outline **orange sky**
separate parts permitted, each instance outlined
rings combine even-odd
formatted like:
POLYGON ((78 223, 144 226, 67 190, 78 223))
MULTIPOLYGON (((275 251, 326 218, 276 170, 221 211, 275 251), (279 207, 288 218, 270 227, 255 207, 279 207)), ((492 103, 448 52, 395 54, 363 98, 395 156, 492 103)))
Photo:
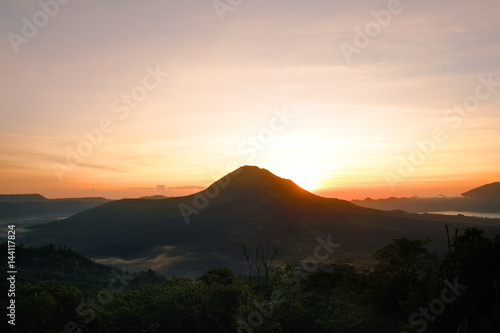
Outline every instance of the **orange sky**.
POLYGON ((97 195, 110 198, 133 197, 157 194, 156 185, 166 185, 165 195, 183 195, 196 192, 241 165, 257 165, 322 195, 350 199, 439 194, 455 195, 477 186, 500 180, 500 25, 497 0, 466 1, 462 0, 403 2, 396 8, 389 8, 386 1, 317 1, 313 4, 298 0, 244 1, 227 12, 214 8, 212 1, 105 1, 72 2, 60 6, 50 17, 38 3, 25 0, 8 0, 0 4, 0 29, 4 38, 0 40, 0 193, 39 193, 51 198, 97 195), (45 16, 48 20, 36 23, 36 33, 24 25, 45 16))

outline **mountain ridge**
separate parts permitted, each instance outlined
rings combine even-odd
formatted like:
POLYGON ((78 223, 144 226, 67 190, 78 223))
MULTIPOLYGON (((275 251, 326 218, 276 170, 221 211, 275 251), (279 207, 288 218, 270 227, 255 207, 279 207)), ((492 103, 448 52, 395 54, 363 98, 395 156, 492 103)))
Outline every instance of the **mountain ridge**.
POLYGON ((45 219, 65 217, 69 216, 89 208, 93 208, 111 200, 99 197, 72 198, 48 199, 39 194, 17 194, 15 195, 0 195, 0 220, 9 219, 21 219, 26 218, 45 219))
POLYGON ((468 197, 479 199, 488 199, 488 200, 500 198, 500 182, 494 182, 477 187, 461 194, 463 195, 461 196, 468 197))
POLYGON ((50 200, 40 194, 36 193, 32 193, 34 194, 0 194, 0 202, 17 202, 36 201, 45 201, 50 200))
POLYGON ((395 238, 406 236, 429 238, 439 241, 435 246, 440 250, 445 248, 444 224, 454 222, 458 224, 476 224, 482 221, 475 219, 412 214, 400 211, 388 212, 358 206, 344 200, 320 197, 301 188, 292 181, 276 176, 267 170, 256 167, 244 166, 223 177, 201 192, 187 196, 155 200, 143 199, 126 199, 113 201, 76 214, 64 220, 33 227, 24 240, 26 244, 35 245, 50 243, 69 246, 90 257, 122 265, 142 264, 151 266, 163 273, 172 271, 190 275, 202 272, 211 266, 229 266, 237 271, 243 269, 246 264, 242 261, 241 244, 251 245, 264 242, 279 247, 280 260, 299 260, 311 255, 317 238, 331 236, 333 242, 342 244, 342 251, 348 252, 365 251, 376 248, 395 238), (190 223, 186 223, 180 208, 187 205, 198 212, 190 216, 190 223))
POLYGON ((500 213, 500 182, 483 185, 465 192, 459 197, 448 197, 443 195, 427 197, 421 197, 399 198, 393 197, 382 199, 375 199, 367 198, 363 200, 353 200, 350 202, 363 207, 385 210, 392 210, 399 209, 411 212, 426 212, 455 211, 483 213, 500 213))

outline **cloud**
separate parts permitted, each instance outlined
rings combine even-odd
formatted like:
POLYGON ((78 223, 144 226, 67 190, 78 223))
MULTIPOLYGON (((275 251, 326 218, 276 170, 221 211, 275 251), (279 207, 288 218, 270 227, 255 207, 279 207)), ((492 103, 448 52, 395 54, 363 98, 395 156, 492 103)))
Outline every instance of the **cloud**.
POLYGON ((96 262, 121 268, 125 270, 134 271, 138 269, 151 269, 157 272, 166 272, 171 265, 182 262, 194 260, 194 255, 190 252, 186 252, 181 255, 177 254, 173 255, 172 253, 174 252, 178 253, 179 250, 173 246, 160 246, 150 251, 150 254, 145 256, 132 259, 128 259, 115 257, 103 258, 96 259, 96 262))
MULTIPOLYGON (((162 183, 170 190, 201 190, 211 171, 226 170, 225 165, 232 160, 243 161, 238 152, 239 144, 260 131, 268 122, 273 109, 285 106, 302 112, 300 120, 259 153, 260 162, 283 161, 288 158, 284 152, 274 149, 281 137, 307 139, 306 146, 323 148, 311 152, 311 156, 329 156, 320 160, 325 169, 348 174, 348 170, 337 170, 337 164, 365 169, 370 174, 418 138, 425 137, 428 131, 439 124, 442 113, 474 90, 477 75, 500 72, 500 22, 498 18, 498 0, 456 0, 403 2, 404 12, 393 16, 390 24, 348 64, 339 47, 342 42, 352 43, 356 26, 362 28, 373 19, 371 12, 386 9, 387 3, 364 0, 347 1, 258 0, 244 1, 221 22, 210 1, 149 1, 145 3, 111 0, 104 2, 70 2, 32 39, 15 55, 5 37, 0 42, 0 97, 2 104, 0 127, 0 167, 7 183, 15 176, 12 186, 46 182, 48 177, 57 182, 51 168, 51 162, 65 163, 66 146, 75 147, 84 138, 83 131, 95 129, 103 118, 110 118, 116 127, 67 178, 62 187, 103 185, 150 189, 140 185, 162 183), (158 64, 170 74, 168 78, 131 111, 127 119, 120 119, 110 105, 142 82, 146 67, 158 64), (92 17, 92 29, 88 28, 88 17, 92 17)), ((477 145, 481 142, 481 152, 490 151, 490 160, 498 161, 498 121, 481 121, 485 115, 496 120, 500 96, 497 92, 482 109, 467 120, 469 124, 456 134, 477 145), (484 131, 473 131, 474 126, 484 126, 484 131)), ((21 16, 30 17, 39 7, 36 1, 11 0, 0 4, 1 34, 21 30, 21 16)), ((473 152, 468 145, 459 146, 463 138, 449 143, 441 170, 450 169, 450 164, 473 152)), ((482 168, 477 164, 469 167, 470 174, 482 168)), ((295 149, 288 145, 287 155, 295 149)))

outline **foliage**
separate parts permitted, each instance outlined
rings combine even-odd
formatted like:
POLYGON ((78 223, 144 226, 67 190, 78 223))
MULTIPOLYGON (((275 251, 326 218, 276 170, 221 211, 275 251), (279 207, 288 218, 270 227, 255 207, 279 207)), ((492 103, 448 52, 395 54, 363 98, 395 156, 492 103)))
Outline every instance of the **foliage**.
MULTIPOLYGON (((68 249, 56 249, 52 246, 22 252, 31 258, 29 280, 18 284, 18 325, 15 332, 61 332, 68 321, 74 321, 83 332, 317 332, 418 332, 409 318, 442 297, 442 291, 449 285, 444 281, 457 281, 467 287, 453 302, 446 303, 442 313, 427 322, 425 331, 430 332, 459 332, 497 332, 500 327, 500 308, 498 303, 500 274, 500 236, 488 238, 478 229, 467 229, 455 239, 450 253, 440 260, 427 251, 427 241, 403 238, 396 239, 374 253, 378 263, 371 270, 358 268, 348 260, 338 261, 328 269, 307 273, 299 265, 291 263, 275 269, 273 275, 266 278, 262 276, 236 276, 228 267, 213 268, 195 280, 188 278, 167 279, 151 270, 137 272, 126 288, 110 291, 100 304, 93 304, 92 300, 98 300, 103 289, 95 289, 110 270, 94 267, 92 261, 85 261, 68 249), (36 277, 44 277, 47 272, 37 262, 36 256, 43 257, 42 252, 60 265, 53 273, 61 280, 36 281, 36 277), (69 256, 86 269, 81 277, 70 276, 69 256), (86 318, 82 313, 92 314, 86 318)), ((0 305, 5 306, 5 299, 0 299, 0 305)))

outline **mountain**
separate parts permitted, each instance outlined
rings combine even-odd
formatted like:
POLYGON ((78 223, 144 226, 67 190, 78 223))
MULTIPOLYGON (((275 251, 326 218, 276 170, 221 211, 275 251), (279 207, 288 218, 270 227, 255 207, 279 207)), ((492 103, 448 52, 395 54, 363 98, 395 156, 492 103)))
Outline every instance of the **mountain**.
POLYGON ((393 197, 382 199, 375 199, 367 198, 363 200, 352 200, 351 202, 357 205, 364 207, 383 210, 403 210, 409 212, 428 212, 451 211, 458 211, 463 209, 468 205, 464 205, 465 201, 463 197, 454 197, 437 196, 433 197, 421 197, 399 198, 393 197))
POLYGON ((446 248, 444 223, 455 223, 460 226, 473 225, 495 232, 500 232, 500 225, 474 218, 411 214, 400 211, 388 212, 360 207, 347 201, 317 196, 297 186, 293 181, 276 176, 267 170, 252 166, 244 166, 223 177, 205 190, 189 196, 155 200, 143 199, 129 199, 114 201, 76 214, 64 220, 33 227, 22 240, 27 245, 41 245, 49 243, 68 246, 103 263, 129 267, 151 268, 162 273, 173 274, 196 275, 216 266, 230 266, 238 272, 247 267, 240 246, 245 243, 253 252, 258 243, 277 247, 279 260, 302 260, 313 255, 319 238, 324 240, 330 235, 332 242, 341 244, 338 254, 354 255, 371 251, 398 237, 428 238, 435 241, 436 251, 446 248))
POLYGON ((146 199, 155 200, 168 198, 167 196, 161 195, 153 195, 151 196, 146 196, 139 198, 142 199, 146 199))
POLYGON ((496 183, 487 184, 473 189, 466 192, 462 194, 462 196, 475 199, 482 200, 494 200, 498 202, 500 199, 500 182, 494 182, 496 183))
POLYGON ((496 182, 473 189, 463 193, 461 197, 432 196, 432 197, 391 198, 374 200, 370 198, 362 200, 353 200, 350 202, 363 207, 385 210, 394 210, 398 209, 410 212, 429 212, 452 211, 473 212, 496 213, 500 213, 500 182, 496 182))
POLYGON ((65 217, 69 216, 81 211, 98 206, 109 201, 108 199, 96 197, 97 198, 79 198, 57 199, 48 199, 38 194, 18 194, 14 195, 0 195, 0 220, 7 219, 22 219, 27 217, 39 219, 45 219, 65 217))
POLYGON ((0 194, 0 202, 43 202, 48 200, 50 200, 39 194, 0 194))

